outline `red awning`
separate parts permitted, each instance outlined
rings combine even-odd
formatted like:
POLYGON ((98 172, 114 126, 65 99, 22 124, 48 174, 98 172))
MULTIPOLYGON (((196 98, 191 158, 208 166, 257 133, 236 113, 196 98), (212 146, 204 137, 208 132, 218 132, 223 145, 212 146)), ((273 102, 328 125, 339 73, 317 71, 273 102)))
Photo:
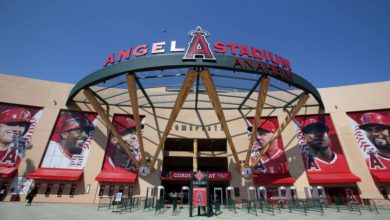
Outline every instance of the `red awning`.
POLYGON ((374 182, 386 183, 390 182, 390 173, 388 172, 372 172, 371 174, 374 180, 374 182))
POLYGON ((137 179, 137 175, 136 173, 128 172, 113 172, 101 171, 97 177, 95 178, 97 181, 106 182, 119 182, 136 183, 137 179))
POLYGON ((289 173, 281 174, 264 174, 254 173, 253 176, 254 183, 257 185, 277 184, 292 184, 296 181, 295 180, 289 173))
POLYGON ((314 184, 331 183, 354 183, 359 182, 362 180, 360 178, 351 173, 307 173, 308 180, 310 184, 314 184))
POLYGON ((0 177, 2 178, 6 178, 13 177, 16 173, 18 169, 17 167, 0 167, 0 177))
POLYGON ((79 180, 82 178, 84 170, 80 169, 70 169, 50 168, 38 168, 35 172, 28 174, 28 178, 35 179, 39 179, 60 180, 72 180, 74 181, 79 180))

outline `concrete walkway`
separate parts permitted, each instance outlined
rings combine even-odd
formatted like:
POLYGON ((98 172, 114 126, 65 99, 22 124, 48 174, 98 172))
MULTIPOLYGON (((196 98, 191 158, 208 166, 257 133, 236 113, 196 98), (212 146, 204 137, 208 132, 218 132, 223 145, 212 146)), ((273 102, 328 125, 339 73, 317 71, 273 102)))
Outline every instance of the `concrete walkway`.
MULTIPOLYGON (((173 217, 171 208, 167 208, 164 212, 156 215, 153 209, 145 212, 141 209, 131 212, 121 213, 114 213, 108 209, 97 211, 97 205, 79 204, 64 204, 42 203, 33 203, 32 206, 27 206, 23 203, 13 202, 0 202, 0 219, 3 220, 98 220, 121 219, 134 219, 138 220, 145 219, 154 219, 158 220, 173 219, 180 220, 178 219, 189 218, 189 213, 187 208, 177 210, 180 212, 173 217)), ((309 212, 306 217, 304 213, 297 211, 290 213, 286 210, 279 211, 275 210, 275 216, 269 213, 262 213, 259 211, 257 216, 253 213, 248 213, 238 208, 236 213, 222 208, 222 212, 220 215, 211 217, 193 217, 193 219, 238 219, 242 220, 265 219, 280 220, 278 219, 299 220, 330 220, 328 219, 339 220, 358 220, 362 219, 379 220, 390 219, 390 211, 382 211, 378 214, 363 209, 361 216, 358 212, 353 212, 345 210, 338 213, 335 209, 326 209, 323 216, 317 212, 309 212)))

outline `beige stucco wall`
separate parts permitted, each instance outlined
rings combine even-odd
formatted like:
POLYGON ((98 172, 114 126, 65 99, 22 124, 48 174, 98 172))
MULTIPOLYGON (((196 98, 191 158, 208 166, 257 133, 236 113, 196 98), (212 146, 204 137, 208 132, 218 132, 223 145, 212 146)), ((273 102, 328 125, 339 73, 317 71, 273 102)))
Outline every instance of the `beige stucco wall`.
MULTIPOLYGON (((330 114, 337 131, 340 142, 351 171, 363 180, 357 184, 362 197, 382 198, 373 181, 348 122, 346 112, 381 109, 390 109, 390 102, 386 101, 390 95, 390 82, 385 82, 339 87, 319 89, 325 105, 325 113, 330 114)), ((65 102, 73 85, 18 77, 0 74, 0 102, 6 103, 36 106, 44 109, 40 122, 32 137, 32 148, 28 150, 19 168, 18 176, 24 176, 38 167, 41 161, 58 115, 61 109, 93 111, 93 107, 83 104, 76 104, 66 107, 65 102)), ((71 182, 67 182, 63 197, 57 197, 56 192, 59 182, 52 181, 55 185, 49 198, 40 193, 35 201, 94 203, 98 201, 99 184, 95 179, 101 169, 107 142, 108 131, 103 122, 99 118, 84 174, 83 180, 77 183, 76 195, 71 199, 68 194, 71 182), (86 195, 85 188, 90 184, 90 192, 86 195)), ((282 139, 286 150, 286 154, 291 175, 297 179, 295 185, 300 197, 304 197, 303 187, 308 186, 308 180, 305 173, 303 163, 297 145, 294 126, 290 123, 282 134, 282 139)), ((161 109, 140 109, 140 114, 147 116, 144 131, 144 147, 149 158, 153 155, 169 118, 171 110, 161 109)), ((236 110, 226 110, 224 112, 233 141, 240 160, 245 160, 249 142, 247 135, 247 125, 244 117, 254 116, 254 111, 243 111, 242 114, 236 110)), ((182 110, 179 114, 175 124, 211 125, 220 125, 214 111, 206 110, 195 111, 191 110, 182 110)), ((139 177, 137 183, 133 185, 135 194, 145 196, 147 186, 160 185, 160 174, 163 156, 161 151, 158 158, 157 165, 158 169, 147 177, 139 177)), ((169 137, 195 138, 225 138, 225 133, 221 129, 184 131, 172 129, 169 137)), ((241 196, 246 197, 246 187, 253 185, 251 179, 243 179, 237 169, 229 145, 227 153, 229 163, 228 167, 233 176, 230 185, 241 188, 241 196)), ((131 109, 121 109, 113 107, 109 109, 110 118, 117 113, 126 113, 131 114, 131 109)), ((270 115, 278 117, 279 124, 283 123, 286 113, 281 110, 277 110, 270 115)), ((318 113, 318 108, 302 109, 299 114, 318 113)), ((270 111, 264 110, 262 115, 269 115, 270 111)), ((45 187, 41 187, 42 194, 45 187)), ((315 102, 311 98, 310 102, 315 102)))

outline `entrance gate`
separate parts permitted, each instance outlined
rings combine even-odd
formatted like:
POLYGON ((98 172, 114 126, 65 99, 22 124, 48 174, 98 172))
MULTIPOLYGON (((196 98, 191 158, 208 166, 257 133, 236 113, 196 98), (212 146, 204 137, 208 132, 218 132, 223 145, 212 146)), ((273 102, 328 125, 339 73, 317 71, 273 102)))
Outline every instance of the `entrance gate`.
POLYGON ((214 203, 217 204, 215 203, 219 202, 219 204, 223 204, 223 188, 219 187, 215 187, 217 188, 214 188, 214 203))
POLYGON ((187 186, 183 186, 181 190, 181 196, 180 194, 181 200, 181 208, 183 208, 183 201, 185 196, 184 191, 187 191, 188 197, 187 195, 187 199, 189 199, 190 188, 187 186))

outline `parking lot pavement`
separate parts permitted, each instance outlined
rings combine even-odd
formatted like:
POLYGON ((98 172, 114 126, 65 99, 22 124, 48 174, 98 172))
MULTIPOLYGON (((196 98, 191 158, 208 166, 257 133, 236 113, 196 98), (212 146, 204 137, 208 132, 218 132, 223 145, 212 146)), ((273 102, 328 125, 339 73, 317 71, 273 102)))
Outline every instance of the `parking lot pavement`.
MULTIPOLYGON (((107 208, 98 211, 96 204, 66 204, 44 203, 33 203, 32 206, 27 206, 23 203, 17 202, 0 202, 0 220, 70 220, 106 220, 114 218, 119 220, 124 219, 128 220, 129 218, 138 220, 145 219, 154 219, 158 220, 173 219, 181 219, 189 217, 189 212, 187 208, 179 209, 177 213, 173 216, 171 208, 167 208, 161 213, 155 214, 154 208, 147 212, 141 209, 131 212, 116 213, 107 208)), ((288 210, 279 211, 275 209, 275 217, 270 213, 263 213, 259 210, 257 214, 253 213, 249 213, 245 210, 237 209, 236 213, 222 208, 222 213, 217 216, 208 217, 196 217, 197 212, 194 211, 195 216, 193 218, 208 219, 241 219, 239 220, 267 219, 280 220, 278 219, 299 220, 327 220, 331 219, 344 220, 354 220, 365 219, 376 220, 389 219, 390 215, 390 211, 384 211, 377 214, 375 212, 363 211, 361 215, 357 212, 353 212, 346 210, 338 212, 334 209, 326 209, 324 215, 318 212, 308 212, 307 216, 302 212, 293 210, 291 214, 288 210)))

